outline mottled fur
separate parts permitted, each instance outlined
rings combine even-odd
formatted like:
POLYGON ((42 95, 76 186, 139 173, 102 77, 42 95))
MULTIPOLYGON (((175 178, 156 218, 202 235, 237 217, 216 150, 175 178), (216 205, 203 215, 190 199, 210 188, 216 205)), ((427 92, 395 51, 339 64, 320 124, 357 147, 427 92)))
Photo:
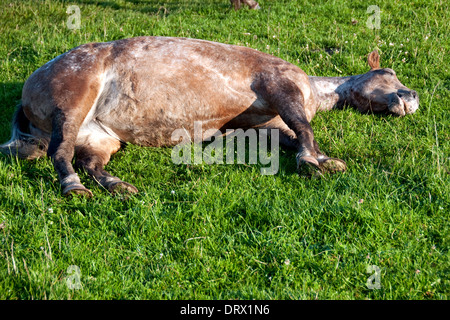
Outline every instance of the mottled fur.
POLYGON ((379 55, 375 51, 369 55, 370 72, 360 75, 338 78, 309 77, 296 66, 276 57, 249 48, 193 39, 156 37, 139 37, 103 43, 91 43, 79 46, 53 59, 34 72, 24 84, 21 104, 14 119, 12 139, 0 147, 0 151, 24 158, 37 158, 46 152, 51 158, 65 194, 81 193, 91 195, 90 191, 82 185, 72 165, 72 158, 76 157, 75 166, 85 170, 111 192, 138 192, 135 187, 111 175, 103 169, 112 154, 118 151, 122 143, 127 142, 144 146, 169 146, 178 143, 171 139, 173 130, 183 127, 193 138, 195 121, 202 121, 202 131, 219 128, 224 133, 226 129, 251 128, 280 129, 280 143, 298 150, 299 171, 309 173, 329 171, 343 171, 347 168, 343 160, 326 157, 319 149, 310 122, 318 110, 327 110, 349 104, 364 112, 389 112, 401 115, 415 112, 418 107, 417 94, 400 83, 391 69, 379 69, 379 55))

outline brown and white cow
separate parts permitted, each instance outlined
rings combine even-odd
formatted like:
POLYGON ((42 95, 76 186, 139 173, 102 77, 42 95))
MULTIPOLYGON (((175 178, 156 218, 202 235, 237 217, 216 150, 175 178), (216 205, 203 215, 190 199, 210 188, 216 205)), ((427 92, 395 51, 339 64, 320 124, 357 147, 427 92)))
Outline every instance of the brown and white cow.
POLYGON ((362 112, 388 112, 402 116, 416 112, 419 103, 417 93, 401 84, 393 69, 380 69, 378 52, 372 52, 367 59, 371 70, 364 74, 345 77, 310 77, 298 67, 279 58, 249 48, 194 39, 157 37, 139 37, 103 43, 92 43, 81 45, 51 60, 34 72, 24 84, 21 103, 14 117, 11 141, 0 146, 1 152, 29 159, 47 154, 52 160, 65 195, 76 194, 91 195, 91 191, 83 186, 72 165, 72 158, 76 157, 75 166, 85 170, 111 192, 138 192, 135 187, 106 172, 104 168, 113 153, 117 152, 123 142, 146 146, 174 146, 171 136, 175 128, 183 128, 192 134, 195 121, 202 121, 202 130, 217 129, 255 128, 279 129, 280 144, 297 149, 298 170, 306 173, 345 171, 346 165, 343 160, 328 157, 319 150, 310 123, 317 111, 352 105, 362 112))

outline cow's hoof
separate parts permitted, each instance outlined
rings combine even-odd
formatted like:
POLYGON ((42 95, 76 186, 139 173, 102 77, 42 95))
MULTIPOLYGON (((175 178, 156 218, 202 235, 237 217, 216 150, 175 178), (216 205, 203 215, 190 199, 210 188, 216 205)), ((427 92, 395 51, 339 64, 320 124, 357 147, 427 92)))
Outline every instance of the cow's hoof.
POLYGON ((330 172, 328 173, 342 172, 346 171, 347 167, 346 163, 342 160, 337 158, 327 158, 323 159, 319 159, 319 165, 322 172, 330 172))
POLYGON ((121 195, 125 196, 138 193, 138 192, 137 188, 130 184, 122 181, 109 185, 108 190, 114 195, 121 195))
POLYGON ((299 175, 309 177, 317 178, 322 176, 321 169, 319 163, 316 158, 315 158, 311 156, 306 156, 299 158, 297 169, 299 175))
POLYGON ((89 198, 93 197, 93 195, 91 191, 83 186, 84 185, 75 184, 77 185, 72 185, 66 186, 63 190, 63 195, 67 197, 80 196, 78 195, 89 198))

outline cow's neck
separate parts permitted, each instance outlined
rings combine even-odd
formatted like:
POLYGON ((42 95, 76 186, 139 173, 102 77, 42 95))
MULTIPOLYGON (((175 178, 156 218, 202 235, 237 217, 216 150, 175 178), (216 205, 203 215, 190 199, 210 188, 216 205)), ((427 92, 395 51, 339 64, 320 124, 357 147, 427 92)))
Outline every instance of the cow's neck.
POLYGON ((316 98, 317 104, 317 111, 325 111, 330 110, 334 108, 341 108, 344 104, 348 104, 351 102, 350 97, 350 90, 356 80, 358 79, 359 75, 354 76, 340 77, 323 77, 309 76, 310 81, 312 90, 316 98))

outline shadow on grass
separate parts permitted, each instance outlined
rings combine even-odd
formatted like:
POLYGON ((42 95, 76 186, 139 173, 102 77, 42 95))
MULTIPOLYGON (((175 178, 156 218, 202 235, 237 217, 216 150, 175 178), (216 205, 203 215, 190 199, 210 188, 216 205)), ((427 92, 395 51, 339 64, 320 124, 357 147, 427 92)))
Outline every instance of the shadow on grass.
MULTIPOLYGON (((120 4, 112 1, 81 0, 72 0, 69 4, 76 4, 95 5, 99 7, 108 8, 115 10, 132 10, 147 14, 166 16, 170 15, 172 13, 177 11, 195 8, 204 8, 205 4, 204 1, 161 1, 129 0, 125 0, 125 2, 120 4), (137 7, 130 7, 130 4, 137 7)), ((229 1, 223 0, 210 4, 218 7, 218 10, 227 10, 231 9, 229 1)))
POLYGON ((1 112, 0 117, 0 144, 8 140, 9 140, 11 132, 11 124, 12 118, 17 106, 20 102, 22 90, 24 82, 6 82, 4 83, 0 83, 0 108, 1 112))

